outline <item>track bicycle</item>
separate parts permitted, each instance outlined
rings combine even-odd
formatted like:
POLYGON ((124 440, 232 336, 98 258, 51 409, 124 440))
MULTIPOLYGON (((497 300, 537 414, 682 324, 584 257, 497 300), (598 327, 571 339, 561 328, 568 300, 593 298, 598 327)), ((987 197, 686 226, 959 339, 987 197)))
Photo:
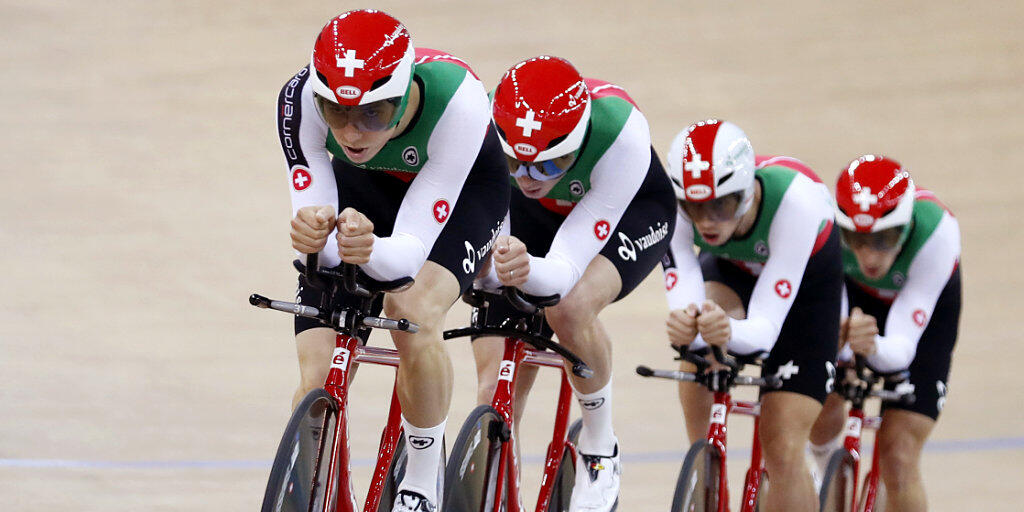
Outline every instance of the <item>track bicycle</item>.
POLYGON ((446 484, 442 509, 446 512, 494 512, 522 510, 514 417, 516 383, 523 364, 560 369, 561 379, 551 440, 547 447, 544 470, 535 510, 539 512, 567 512, 575 480, 576 442, 582 425, 579 419, 567 430, 573 395, 566 371, 585 378, 592 376, 594 372, 568 349, 542 335, 543 308, 556 304, 560 296, 534 297, 525 295, 514 288, 502 288, 498 294, 472 289, 463 295, 463 300, 474 307, 470 327, 446 331, 443 338, 450 339, 467 336, 504 336, 504 352, 499 366, 497 385, 491 404, 477 406, 466 419, 452 448, 445 477, 446 484), (488 305, 503 300, 509 300, 525 317, 517 319, 488 318, 488 305))
MULTIPOLYGON (((354 512, 360 511, 351 482, 348 419, 347 409, 350 386, 355 363, 367 363, 398 367, 399 357, 396 350, 364 346, 365 340, 360 338, 358 330, 371 328, 417 332, 419 326, 405 319, 389 319, 370 315, 374 301, 381 293, 395 293, 406 289, 414 283, 409 277, 387 282, 374 281, 361 272, 357 266, 345 264, 336 268, 318 268, 317 254, 309 254, 305 267, 296 259, 295 266, 304 276, 309 286, 322 292, 317 306, 273 300, 254 293, 248 300, 254 306, 320 320, 321 324, 336 331, 336 344, 324 386, 308 393, 295 409, 285 429, 273 463, 262 506, 262 512, 354 512), (357 305, 334 304, 333 296, 340 289, 359 298, 357 305)), ((401 426, 401 408, 393 386, 387 423, 382 434, 373 475, 362 511, 389 512, 405 469, 405 449, 401 426)), ((443 474, 443 456, 439 474, 443 474)), ((443 485, 439 478, 439 492, 443 485)))
POLYGON ((878 430, 883 419, 879 416, 865 416, 864 405, 867 399, 873 397, 878 398, 883 402, 897 402, 909 406, 915 399, 912 387, 905 383, 910 374, 906 371, 887 374, 876 373, 869 370, 862 356, 855 356, 855 366, 846 368, 846 378, 837 381, 835 391, 851 404, 843 433, 844 437, 843 446, 832 453, 827 464, 819 494, 820 510, 824 512, 850 512, 854 511, 877 512, 883 509, 885 501, 884 484, 880 481, 878 440, 876 435, 870 468, 864 480, 862 492, 858 495, 858 480, 860 473, 861 448, 860 439, 864 428, 878 430), (885 380, 896 384, 893 390, 877 389, 877 385, 885 380))
POLYGON ((733 401, 730 390, 737 386, 754 386, 764 389, 777 389, 783 384, 778 376, 753 377, 739 374, 744 366, 760 363, 756 357, 735 357, 723 353, 720 347, 711 345, 711 350, 718 364, 714 365, 705 358, 683 347, 674 347, 681 355, 677 358, 696 365, 696 371, 691 373, 677 370, 654 370, 645 366, 638 366, 635 371, 642 376, 697 383, 711 390, 714 396, 706 438, 693 443, 686 454, 677 481, 671 508, 671 512, 727 512, 729 508, 726 459, 727 455, 727 421, 730 414, 735 413, 754 417, 754 423, 751 462, 746 474, 741 504, 741 512, 759 511, 759 494, 767 484, 767 480, 759 434, 760 403, 756 402, 733 401))

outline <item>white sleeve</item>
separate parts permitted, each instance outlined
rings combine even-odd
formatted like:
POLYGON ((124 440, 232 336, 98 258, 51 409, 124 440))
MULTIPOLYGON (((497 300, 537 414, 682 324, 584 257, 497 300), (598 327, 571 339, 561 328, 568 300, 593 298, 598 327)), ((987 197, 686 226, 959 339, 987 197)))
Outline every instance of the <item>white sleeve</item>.
POLYGON ((787 190, 772 221, 768 242, 771 252, 762 272, 756 281, 747 310, 747 318, 743 320, 731 319, 732 337, 727 348, 739 354, 750 354, 761 351, 768 352, 773 348, 799 288, 822 222, 834 215, 827 201, 822 201, 818 185, 802 175, 797 175, 787 190))
POLYGON ((576 284, 591 261, 608 242, 623 214, 644 181, 651 162, 650 135, 647 121, 639 111, 634 109, 616 139, 595 165, 590 177, 592 187, 562 223, 552 242, 549 252, 543 257, 530 257, 530 275, 527 282, 521 288, 527 293, 540 296, 559 294, 564 297, 576 284), (600 238, 600 230, 608 232, 600 238))
MULTIPOLYGON (((667 257, 663 262, 668 261, 671 266, 662 266, 665 276, 666 294, 669 310, 672 311, 685 308, 692 303, 698 307, 705 301, 705 290, 702 272, 697 256, 694 250, 694 235, 693 226, 689 221, 677 212, 676 225, 671 241, 667 257)), ((690 350, 699 350, 707 346, 699 333, 690 346, 690 350)))
POLYGON ((868 363, 875 369, 882 372, 892 372, 906 369, 914 359, 920 338, 927 326, 937 302, 951 275, 960 256, 960 233, 957 220, 945 212, 942 218, 932 234, 919 250, 907 271, 906 281, 896 297, 889 311, 884 331, 885 335, 876 337, 876 353, 868 357, 868 363))
MULTIPOLYGON (((483 290, 493 292, 503 285, 497 277, 496 269, 492 259, 487 262, 487 273, 476 278, 474 282, 474 287, 483 290)), ((506 212, 505 216, 498 234, 500 236, 508 236, 510 233, 510 213, 506 212)), ((489 258, 493 258, 493 254, 489 258)))
MULTIPOLYGON (((283 87, 279 102, 279 132, 289 171, 288 176, 292 207, 294 217, 299 209, 308 206, 332 205, 337 214, 339 205, 337 185, 330 156, 326 147, 328 128, 313 100, 312 89, 307 80, 299 91, 294 87, 297 77, 283 87), (308 177, 302 173, 302 169, 308 172, 308 177)), ((336 230, 332 230, 325 247, 320 253, 320 266, 336 266, 341 263, 336 244, 332 243, 336 230)))
POLYGON ((466 76, 438 121, 427 145, 428 160, 413 180, 398 211, 392 235, 388 237, 375 237, 373 250, 368 263, 361 266, 371 278, 387 281, 407 276, 415 276, 425 262, 434 244, 454 210, 466 179, 480 151, 489 124, 489 104, 482 83, 466 72, 466 76), (442 221, 435 220, 434 204, 443 199, 449 210, 442 221))
MULTIPOLYGON (((842 285, 841 299, 840 322, 844 321, 849 315, 849 300, 845 282, 845 280, 842 285)), ((854 355, 848 343, 844 343, 837 355, 837 360, 843 362, 848 362, 853 359, 854 355)))

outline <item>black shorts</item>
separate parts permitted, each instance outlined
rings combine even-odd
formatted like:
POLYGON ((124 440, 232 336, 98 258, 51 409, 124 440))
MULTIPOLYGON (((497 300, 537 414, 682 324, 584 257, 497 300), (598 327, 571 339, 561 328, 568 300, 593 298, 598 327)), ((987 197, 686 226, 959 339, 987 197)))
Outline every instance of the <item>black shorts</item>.
MULTIPOLYGON (((488 256, 509 206, 510 185, 507 164, 493 127, 489 128, 477 157, 455 204, 453 212, 430 251, 427 259, 449 270, 458 281, 461 295, 471 286, 482 260, 488 256)), ((399 208, 411 183, 384 172, 361 169, 336 158, 332 161, 338 186, 339 208, 352 207, 366 215, 374 224, 374 234, 383 237, 391 235, 399 208)), ((319 295, 300 278, 297 299, 304 303, 319 303, 319 295)), ((317 320, 295 316, 295 334, 321 325, 317 320)), ((374 314, 379 313, 383 301, 379 299, 374 309, 374 314)), ((337 300, 346 300, 340 295, 347 295, 340 291, 337 300)))
MULTIPOLYGON (((790 391, 808 396, 823 403, 834 382, 836 356, 840 321, 842 268, 838 229, 834 226, 825 244, 809 258, 796 296, 775 344, 762 366, 762 375, 779 375, 784 383, 780 389, 767 391, 790 391)), ((706 253, 700 253, 699 258, 704 280, 722 283, 737 293, 746 311, 757 278, 729 261, 706 253)))
MULTIPOLYGON (((909 367, 909 383, 914 386, 915 402, 909 405, 885 402, 883 409, 901 409, 917 412, 936 420, 945 401, 952 354, 957 339, 961 306, 961 280, 959 266, 952 274, 939 297, 929 322, 918 343, 915 356, 909 367)), ((867 314, 874 317, 883 336, 885 325, 891 304, 870 295, 854 282, 847 280, 846 285, 850 308, 858 307, 867 314)), ((887 383, 886 389, 894 389, 895 384, 887 383)))
MULTIPOLYGON (((650 273, 661 260, 668 248, 676 217, 676 205, 674 192, 671 183, 652 147, 651 162, 644 181, 631 202, 627 207, 615 230, 599 253, 610 261, 618 272, 622 285, 615 301, 621 300, 637 287, 650 273)), ((547 209, 534 199, 529 199, 514 187, 510 207, 510 232, 525 244, 529 253, 538 258, 547 254, 558 230, 566 217, 547 209)), ((499 318, 502 314, 507 318, 517 318, 522 314, 503 301, 489 307, 489 318, 499 318)), ((547 337, 553 332, 545 322, 544 332, 547 337)))

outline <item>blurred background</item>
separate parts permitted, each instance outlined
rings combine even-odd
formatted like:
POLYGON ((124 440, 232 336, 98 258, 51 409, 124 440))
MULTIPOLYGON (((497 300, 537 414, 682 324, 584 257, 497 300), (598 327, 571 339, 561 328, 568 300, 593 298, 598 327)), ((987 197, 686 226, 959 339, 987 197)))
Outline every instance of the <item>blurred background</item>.
MULTIPOLYGON (((308 61, 315 35, 328 18, 351 8, 374 7, 388 11, 407 25, 416 45, 446 50, 468 61, 489 89, 516 61, 545 52, 570 59, 584 75, 623 85, 648 117, 655 146, 663 157, 674 134, 695 120, 715 115, 741 125, 760 154, 785 154, 805 160, 830 186, 845 163, 864 152, 884 153, 901 161, 920 185, 934 191, 957 214, 963 234, 964 312, 946 406, 924 455, 924 473, 932 510, 1017 510, 1015 482, 1023 481, 1024 411, 1020 405, 1021 253, 1024 243, 1016 213, 1024 183, 1016 164, 1023 160, 1024 3, 992 1, 953 5, 930 2, 609 2, 336 2, 66 1, 1 2, 0 7, 2 167, 0 178, 0 438, 0 502, 5 510, 256 510, 298 378, 290 317, 257 311, 245 302, 253 290, 282 299, 294 293, 287 172, 275 130, 275 102, 281 86, 308 61)), ((666 509, 687 442, 673 384, 641 380, 631 372, 636 365, 673 366, 664 333, 665 303, 657 272, 637 291, 601 316, 615 342, 616 427, 625 453, 621 511, 666 509)), ((363 495, 391 387, 392 371, 379 367, 361 371, 353 392, 353 440, 358 492, 363 495)), ((557 375, 541 375, 523 429, 527 461, 537 461, 548 431, 557 375)), ((456 393, 448 423, 450 441, 475 402, 475 376, 469 345, 462 340, 449 345, 456 368, 456 393)), ((750 421, 736 417, 729 441, 741 457, 750 440, 750 421)), ((460 304, 448 316, 449 327, 466 324, 469 310, 460 304)), ((732 458, 733 489, 739 488, 745 461, 732 458)), ((531 494, 539 477, 535 463, 523 474, 531 494)))

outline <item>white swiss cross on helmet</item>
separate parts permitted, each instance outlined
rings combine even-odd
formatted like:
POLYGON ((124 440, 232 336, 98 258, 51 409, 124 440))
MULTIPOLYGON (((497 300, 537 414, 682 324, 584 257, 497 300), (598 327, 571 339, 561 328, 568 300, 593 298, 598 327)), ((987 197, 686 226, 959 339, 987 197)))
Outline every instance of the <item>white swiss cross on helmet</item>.
POLYGON ((694 124, 683 130, 674 138, 667 156, 669 173, 677 197, 680 201, 703 202, 740 192, 743 198, 736 215, 741 215, 748 210, 752 201, 755 175, 755 155, 748 138, 738 126, 729 122, 711 119, 694 124))

